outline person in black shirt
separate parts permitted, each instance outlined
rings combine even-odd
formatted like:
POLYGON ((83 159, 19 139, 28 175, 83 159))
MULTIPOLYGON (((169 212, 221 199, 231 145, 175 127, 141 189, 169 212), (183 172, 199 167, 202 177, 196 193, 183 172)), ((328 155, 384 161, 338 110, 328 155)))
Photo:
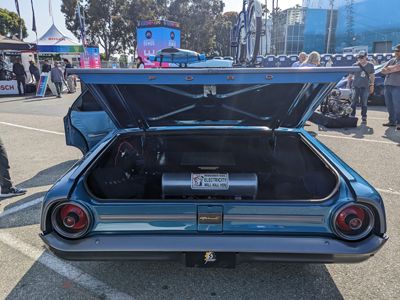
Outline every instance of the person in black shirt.
POLYGON ((6 78, 6 65, 3 59, 3 56, 0 55, 0 80, 5 80, 6 78))
POLYGON ((19 95, 24 95, 25 93, 26 88, 25 87, 26 79, 27 75, 23 66, 20 62, 20 59, 17 59, 15 63, 13 65, 13 72, 16 76, 17 84, 19 95), (23 93, 21 90, 21 84, 23 88, 23 93))
POLYGON ((42 72, 43 72, 47 73, 51 71, 51 65, 50 65, 48 60, 45 60, 43 65, 42 66, 42 72))
POLYGON ((72 68, 72 66, 68 59, 64 58, 66 59, 63 59, 65 67, 64 74, 64 78, 67 79, 67 69, 72 68))

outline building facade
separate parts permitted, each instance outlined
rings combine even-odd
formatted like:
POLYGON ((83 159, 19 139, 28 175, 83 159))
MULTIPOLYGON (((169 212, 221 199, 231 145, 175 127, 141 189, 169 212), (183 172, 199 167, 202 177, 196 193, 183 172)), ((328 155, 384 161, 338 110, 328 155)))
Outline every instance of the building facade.
POLYGON ((275 18, 275 24, 272 29, 271 46, 271 54, 291 54, 303 51, 317 51, 321 53, 342 53, 344 48, 356 46, 366 46, 371 53, 382 53, 391 52, 392 47, 400 43, 400 11, 398 7, 400 0, 333 0, 333 9, 330 8, 331 0, 303 0, 303 7, 293 8, 279 12, 275 18))

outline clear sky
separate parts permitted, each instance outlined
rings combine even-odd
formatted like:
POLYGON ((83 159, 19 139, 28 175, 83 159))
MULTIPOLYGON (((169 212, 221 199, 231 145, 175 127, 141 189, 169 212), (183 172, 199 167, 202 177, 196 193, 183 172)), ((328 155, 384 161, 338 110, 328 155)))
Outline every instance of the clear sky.
MULTIPOLYGON (((36 22, 38 33, 38 37, 42 36, 52 24, 52 19, 49 14, 49 0, 33 0, 36 18, 36 22)), ((35 34, 31 31, 32 23, 31 0, 18 0, 21 14, 25 21, 28 31, 28 36, 27 41, 35 41, 35 34)), ((61 0, 51 0, 55 25, 66 35, 73 38, 72 33, 67 30, 65 26, 64 16, 61 12, 61 0)), ((225 11, 240 11, 242 7, 242 0, 225 0, 225 11)), ((301 4, 302 0, 279 0, 279 6, 283 9, 294 6, 297 4, 301 4)), ((0 0, 0 7, 16 12, 15 4, 15 0, 0 0)), ((271 6, 272 0, 268 0, 268 5, 271 6)))
MULTIPOLYGON (((240 0, 224 0, 225 4, 225 11, 240 11, 242 8, 242 1, 240 0)), ((295 6, 297 4, 302 4, 302 0, 278 0, 280 9, 284 9, 295 6)), ((268 4, 267 2, 268 7, 272 7, 272 0, 268 0, 268 4)), ((259 0, 263 3, 265 3, 265 0, 259 0)))

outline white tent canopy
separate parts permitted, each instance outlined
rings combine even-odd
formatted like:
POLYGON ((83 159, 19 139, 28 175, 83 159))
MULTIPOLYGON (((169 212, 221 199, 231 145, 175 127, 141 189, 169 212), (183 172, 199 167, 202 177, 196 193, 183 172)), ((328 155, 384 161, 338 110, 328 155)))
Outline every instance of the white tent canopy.
POLYGON ((80 53, 84 52, 83 46, 79 43, 74 41, 68 37, 63 34, 54 24, 48 30, 38 41, 38 51, 42 53, 80 53))

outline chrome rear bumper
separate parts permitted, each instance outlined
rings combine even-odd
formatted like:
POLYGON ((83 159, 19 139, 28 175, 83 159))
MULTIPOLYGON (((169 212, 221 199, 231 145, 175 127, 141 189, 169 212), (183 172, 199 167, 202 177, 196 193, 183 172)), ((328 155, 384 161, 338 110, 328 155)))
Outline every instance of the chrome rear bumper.
POLYGON ((310 262, 317 263, 351 263, 364 261, 374 255, 387 241, 387 237, 381 237, 373 235, 366 239, 358 242, 348 242, 330 238, 316 237, 251 236, 245 235, 105 235, 91 236, 77 240, 65 240, 54 232, 40 236, 50 250, 60 257, 72 260, 116 260, 120 259, 145 260, 184 260, 186 253, 211 251, 225 253, 236 253, 236 259, 238 263, 246 261, 310 262))

